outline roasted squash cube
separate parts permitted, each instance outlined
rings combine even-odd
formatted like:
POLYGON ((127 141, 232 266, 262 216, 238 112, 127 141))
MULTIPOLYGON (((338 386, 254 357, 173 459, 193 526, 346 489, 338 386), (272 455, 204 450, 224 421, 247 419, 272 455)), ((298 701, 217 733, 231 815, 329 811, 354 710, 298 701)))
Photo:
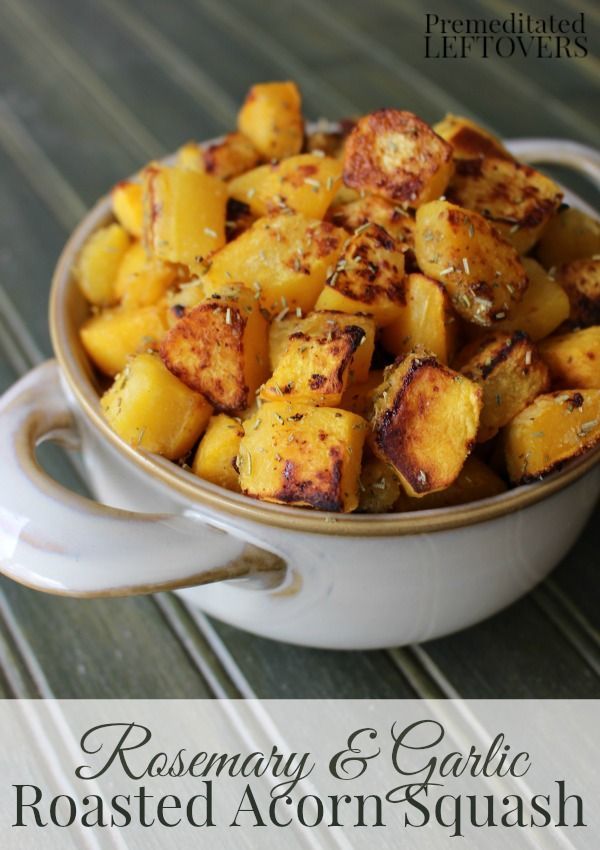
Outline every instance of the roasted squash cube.
POLYGON ((528 285, 520 301, 511 308, 510 315, 495 324, 495 328, 509 332, 522 329, 532 340, 537 341, 549 335, 568 318, 570 309, 569 299, 564 289, 545 271, 541 265, 531 258, 523 257, 521 261, 528 278, 528 285))
POLYGON ((138 239, 142 237, 143 221, 143 210, 142 187, 141 183, 126 180, 118 183, 113 189, 111 195, 113 213, 118 222, 126 229, 129 234, 138 239))
POLYGON ((286 351, 291 336, 299 332, 310 338, 328 338, 330 334, 352 325, 357 326, 364 331, 364 336, 354 354, 349 369, 349 382, 362 382, 367 379, 375 343, 375 321, 369 316, 357 315, 350 317, 345 313, 326 311, 318 312, 310 312, 305 318, 294 316, 272 322, 269 332, 269 356, 271 371, 275 370, 286 351))
POLYGON ((382 341, 387 350, 397 356, 409 352, 419 346, 435 354, 440 362, 447 364, 453 356, 457 336, 458 322, 450 303, 450 299, 443 285, 419 273, 407 276, 405 287, 406 301, 399 316, 383 330, 382 341))
POLYGON ((168 261, 185 265, 195 272, 204 271, 204 259, 225 244, 225 219, 227 192, 224 182, 211 175, 190 169, 157 165, 152 165, 145 169, 143 177, 144 225, 144 244, 149 255, 168 261))
POLYGON ((577 259, 588 258, 600 253, 600 221, 589 216, 577 208, 566 208, 561 210, 550 220, 539 241, 536 251, 539 260, 548 270, 571 262, 577 259))
POLYGON ((385 370, 383 382, 375 393, 372 419, 371 446, 375 454, 394 468, 408 495, 417 496, 447 488, 457 477, 475 441, 482 403, 482 391, 475 383, 444 366, 431 353, 415 352, 402 357, 385 370))
POLYGON ((391 203, 378 195, 366 195, 353 201, 339 205, 332 209, 330 216, 333 223, 351 232, 355 231, 368 223, 375 223, 384 228, 396 241, 399 245, 401 250, 405 251, 414 247, 414 236, 415 220, 406 209, 391 203))
POLYGON ((205 300, 207 294, 202 280, 197 278, 183 284, 176 290, 170 290, 167 294, 166 299, 168 311, 167 318, 169 328, 176 324, 188 312, 205 300))
POLYGON ((477 124, 464 117, 447 114, 444 119, 433 126, 434 131, 453 147, 453 154, 456 159, 476 159, 490 156, 512 160, 512 156, 498 138, 477 124))
POLYGON ((204 159, 204 150, 202 145, 195 141, 191 140, 184 144, 177 150, 176 155, 175 163, 177 167, 205 172, 204 159))
POLYGON ((338 259, 345 233, 329 223, 307 218, 299 214, 291 215, 282 214, 259 219, 247 230, 215 255, 204 280, 216 290, 234 280, 242 281, 254 291, 261 306, 275 316, 298 307, 305 313, 312 309, 325 282, 328 272, 338 259))
POLYGON ((558 208, 562 198, 562 192, 552 180, 529 166, 504 159, 490 157, 483 159, 457 161, 455 173, 446 191, 449 200, 459 206, 476 211, 492 222, 500 234, 521 254, 526 253, 535 243, 558 208))
POLYGON ((489 440, 518 413, 549 387, 549 372, 536 347, 523 332, 518 331, 512 334, 496 333, 478 343, 472 355, 462 366, 461 373, 482 387, 483 395, 483 405, 477 439, 480 443, 489 440))
POLYGON ((167 331, 167 308, 163 302, 143 307, 129 308, 121 307, 104 310, 88 319, 80 328, 80 338, 85 351, 99 370, 112 377, 124 369, 130 356, 138 353, 157 348, 167 331))
POLYGON ((507 485, 491 468, 474 456, 469 456, 466 461, 460 473, 454 482, 446 489, 417 498, 413 498, 402 492, 395 504, 395 511, 409 511, 435 509, 470 503, 497 495, 507 490, 507 485))
POLYGON ((196 452, 192 466, 192 471, 201 478, 232 491, 239 492, 239 474, 237 464, 240 442, 244 434, 242 425, 235 419, 224 414, 219 414, 210 418, 208 426, 196 452))
POLYGON ((130 361, 101 400, 101 406, 107 420, 115 432, 124 440, 132 446, 156 453, 173 460, 184 456, 201 436, 210 418, 212 410, 205 398, 191 390, 179 381, 167 370, 158 356, 146 353, 138 355, 130 361))
POLYGON ((562 468, 566 462, 585 453, 600 443, 600 389, 584 389, 566 392, 560 391, 542 395, 513 419, 504 432, 505 453, 509 477, 513 484, 523 484, 532 482, 562 468))
POLYGON ((232 412, 241 411, 250 404, 256 390, 268 375, 267 323, 250 291, 240 284, 233 284, 211 296, 183 316, 171 329, 161 346, 161 355, 168 369, 190 388, 204 394, 218 411, 232 412))
POLYGON ((115 281, 114 287, 116 296, 124 306, 131 307, 145 306, 156 303, 164 296, 167 290, 176 280, 178 276, 178 268, 174 265, 155 258, 149 258, 141 242, 135 242, 129 247, 120 264, 115 281))
POLYGON ((364 329, 349 322, 347 324, 335 325, 328 331, 322 334, 308 334, 298 331, 292 334, 271 378, 261 387, 260 396, 264 401, 277 401, 283 397, 292 402, 304 402, 334 407, 339 405, 348 382, 350 369, 355 352, 366 338, 364 329))
POLYGON ((98 306, 107 306, 115 304, 119 299, 115 291, 115 282, 120 264, 130 245, 130 238, 126 230, 119 224, 115 223, 99 229, 92 234, 86 241, 76 262, 74 273, 80 289, 89 303, 98 306))
POLYGON ((352 128, 353 124, 346 121, 344 126, 339 130, 317 129, 314 131, 306 134, 304 147, 307 152, 320 152, 335 158, 341 158, 343 154, 345 139, 352 128))
POLYGON ((341 184, 342 165, 338 160, 328 157, 307 153, 288 158, 278 163, 263 165, 245 173, 229 182, 228 187, 229 196, 248 205, 253 213, 258 216, 274 212, 293 210, 312 218, 322 218, 330 205, 341 184))
POLYGON ((600 388, 600 324, 591 327, 554 337, 550 337, 540 343, 540 351, 544 360, 548 365, 554 386, 568 389, 579 388, 600 388))
POLYGON ((468 321, 485 326, 506 318, 522 297, 527 285, 527 276, 516 250, 504 240, 487 220, 477 213, 443 201, 434 201, 423 206, 417 211, 415 234, 415 253, 419 267, 425 274, 444 284, 451 297, 455 309, 468 321))
POLYGON ((399 316, 405 299, 404 288, 404 256, 395 240, 379 225, 367 224, 358 229, 346 242, 340 260, 328 280, 316 303, 316 310, 330 310, 351 313, 365 313, 373 316, 378 326, 385 326, 399 316))
POLYGON ((187 142, 177 151, 176 166, 208 173, 223 180, 228 180, 256 166, 259 161, 259 155, 250 141, 240 133, 229 133, 219 141, 205 147, 193 141, 187 142))
POLYGON ((295 83, 287 81, 257 84, 252 86, 238 115, 238 129, 246 136, 265 159, 282 159, 299 153, 302 147, 304 132, 304 124, 301 105, 301 95, 295 83))
POLYGON ((344 394, 340 406, 343 408, 366 418, 370 413, 375 392, 383 380, 383 370, 372 370, 364 382, 349 385, 344 394))
POLYGON ((365 513, 383 513, 391 511, 400 496, 401 486, 397 475, 389 465, 376 458, 370 457, 363 462, 359 485, 360 493, 358 511, 365 513))
POLYGON ((230 133, 218 142, 212 144, 203 149, 204 170, 208 173, 225 180, 233 178, 255 167, 259 161, 259 153, 248 138, 240 133, 230 133))
POLYGON ((574 324, 585 327, 600 324, 600 256, 593 258, 575 260, 561 267, 558 276, 559 281, 566 291, 570 304, 570 319, 574 324))
POLYGON ((243 493, 266 501, 314 508, 319 510, 349 512, 355 510, 359 501, 359 479, 363 446, 368 426, 362 418, 344 410, 281 401, 263 404, 255 415, 244 423, 244 436, 240 445, 239 463, 241 488, 243 493))
POLYGON ((444 192, 453 172, 452 148, 424 122, 412 113, 393 109, 381 109, 359 119, 346 141, 344 159, 344 181, 349 187, 380 195, 393 202, 416 207, 439 196, 444 192))

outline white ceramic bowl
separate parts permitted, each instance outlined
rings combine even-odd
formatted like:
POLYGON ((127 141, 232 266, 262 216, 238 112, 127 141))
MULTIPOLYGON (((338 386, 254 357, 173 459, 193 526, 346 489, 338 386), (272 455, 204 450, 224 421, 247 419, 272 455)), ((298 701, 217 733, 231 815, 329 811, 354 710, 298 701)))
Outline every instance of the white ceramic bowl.
MULTIPOLYGON (((325 514, 258 502, 207 483, 169 462, 126 446, 111 430, 101 416, 93 374, 79 343, 77 329, 88 310, 70 274, 74 260, 89 234, 110 218, 110 201, 104 197, 85 218, 66 245, 55 272, 51 298, 51 328, 56 358, 30 372, 0 399, 0 568, 4 574, 37 590, 73 596, 111 596, 176 589, 205 612, 237 626, 268 637, 311 646, 349 649, 382 647, 426 640, 475 623, 514 601, 545 577, 567 552, 591 514, 600 491, 600 449, 586 455, 545 480, 470 505, 412 513, 371 516, 325 514), (90 501, 66 490, 47 476, 35 459, 35 445, 47 438, 81 446, 89 485, 98 501, 90 501)), ((519 140, 508 145, 518 157, 533 162, 559 162, 576 168, 599 182, 600 159, 594 151, 566 141, 519 140)), ((584 203, 570 195, 568 201, 590 211, 584 203)))

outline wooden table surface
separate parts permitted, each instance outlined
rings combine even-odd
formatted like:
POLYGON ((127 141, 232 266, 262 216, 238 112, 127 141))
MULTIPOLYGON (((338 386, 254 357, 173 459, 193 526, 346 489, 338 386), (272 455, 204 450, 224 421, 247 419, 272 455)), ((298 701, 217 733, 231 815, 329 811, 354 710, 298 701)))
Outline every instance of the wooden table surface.
MULTIPOLYGON (((117 180, 190 138, 207 138, 230 128, 244 93, 253 81, 293 78, 302 86, 307 116, 336 118, 386 105, 411 109, 432 122, 448 110, 473 116, 505 136, 554 136, 597 144, 598 59, 582 60, 424 60, 424 7, 415 0, 181 0, 1 0, 0 17, 0 390, 51 353, 46 318, 50 276, 63 242, 86 208, 117 180)), ((301 649, 257 638, 190 611, 174 595, 114 600, 81 601, 47 597, 4 580, 0 584, 0 696, 169 697, 239 696, 282 697, 409 697, 413 696, 516 697, 600 697, 600 637, 599 512, 551 579, 505 612, 470 630, 420 646, 367 653, 339 653, 301 649)), ((443 15, 502 16, 512 9, 507 0, 437 0, 434 11, 443 15)), ((58 450, 43 449, 44 461, 56 476, 79 490, 82 486, 58 450)), ((525 12, 566 15, 577 10, 567 0, 525 1, 519 5, 525 12)), ((599 36, 600 11, 590 0, 580 0, 591 42, 599 36)))

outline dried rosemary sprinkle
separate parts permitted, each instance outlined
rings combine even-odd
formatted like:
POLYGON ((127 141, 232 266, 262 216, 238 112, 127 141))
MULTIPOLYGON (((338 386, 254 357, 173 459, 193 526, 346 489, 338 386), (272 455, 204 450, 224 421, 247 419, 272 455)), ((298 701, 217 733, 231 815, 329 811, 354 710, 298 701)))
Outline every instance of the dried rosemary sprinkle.
POLYGON ((589 433, 598 425, 600 420, 594 419, 595 420, 590 420, 584 423, 580 426, 579 433, 580 436, 585 436, 589 433))

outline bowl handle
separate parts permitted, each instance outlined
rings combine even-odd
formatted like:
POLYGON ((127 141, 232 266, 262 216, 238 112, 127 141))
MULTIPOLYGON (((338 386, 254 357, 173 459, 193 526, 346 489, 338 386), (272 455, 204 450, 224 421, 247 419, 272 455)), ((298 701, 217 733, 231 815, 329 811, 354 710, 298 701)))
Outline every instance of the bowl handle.
POLYGON ((105 506, 70 491, 55 481, 40 467, 35 455, 36 445, 46 439, 57 440, 72 449, 77 443, 75 424, 60 383, 56 361, 47 361, 28 373, 0 398, 0 571, 16 581, 39 590, 69 596, 113 596, 147 593, 261 574, 282 575, 285 564, 279 557, 228 531, 223 531, 193 512, 172 515, 135 513, 105 506))
POLYGON ((532 138, 508 140, 506 145, 511 153, 518 159, 529 164, 544 163, 568 167, 584 175, 594 184, 596 188, 600 190, 600 152, 593 148, 573 141, 558 139, 532 138))

